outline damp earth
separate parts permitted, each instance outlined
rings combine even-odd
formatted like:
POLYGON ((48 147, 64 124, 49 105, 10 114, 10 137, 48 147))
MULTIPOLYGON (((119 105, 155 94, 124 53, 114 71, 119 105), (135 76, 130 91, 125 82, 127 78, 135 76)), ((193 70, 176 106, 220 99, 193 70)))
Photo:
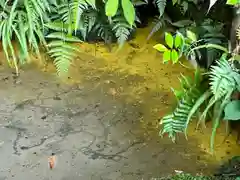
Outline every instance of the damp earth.
POLYGON ((236 142, 236 138, 234 134, 225 139, 224 128, 219 128, 214 154, 210 154, 209 145, 211 130, 210 126, 203 130, 195 130, 195 123, 190 124, 187 141, 181 134, 175 144, 167 137, 160 138, 158 134, 159 130, 158 122, 161 117, 171 109, 174 99, 170 87, 178 87, 180 73, 191 75, 191 71, 179 65, 162 64, 161 57, 152 47, 156 42, 156 38, 146 43, 148 29, 140 29, 135 39, 126 44, 122 50, 116 53, 113 46, 111 53, 109 48, 101 44, 82 44, 78 45, 83 51, 71 66, 69 78, 63 81, 56 77, 53 66, 49 64, 43 68, 39 68, 34 65, 29 65, 22 68, 19 77, 15 76, 12 70, 2 67, 0 73, 0 160, 0 180, 23 180, 27 179, 42 180, 122 180, 146 180, 155 179, 173 174, 177 171, 182 171, 194 174, 198 173, 211 174, 221 161, 239 154, 240 150, 236 142), (56 166, 51 170, 48 166, 48 158, 54 153, 56 157, 56 166))

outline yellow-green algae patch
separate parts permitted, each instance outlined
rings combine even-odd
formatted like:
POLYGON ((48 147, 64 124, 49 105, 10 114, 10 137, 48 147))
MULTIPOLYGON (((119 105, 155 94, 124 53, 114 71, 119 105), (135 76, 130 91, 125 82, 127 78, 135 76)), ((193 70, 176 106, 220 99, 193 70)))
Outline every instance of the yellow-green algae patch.
MULTIPOLYGON (((172 92, 170 91, 171 86, 175 88, 179 86, 179 80, 178 80, 180 73, 187 75, 192 75, 193 71, 178 64, 172 65, 171 63, 167 64, 163 64, 161 54, 156 51, 153 46, 160 41, 159 34, 147 42, 147 36, 150 31, 150 28, 138 29, 136 38, 125 44, 121 50, 117 51, 117 45, 111 45, 111 52, 109 47, 101 43, 93 44, 84 43, 78 45, 84 53, 79 59, 75 61, 76 65, 71 72, 75 72, 72 74, 73 80, 87 75, 82 73, 83 69, 88 69, 88 78, 91 79, 90 77, 101 78, 102 74, 112 74, 112 79, 103 79, 102 83, 111 83, 115 84, 106 92, 109 94, 126 102, 136 102, 141 104, 143 115, 140 119, 143 128, 148 128, 150 132, 156 133, 159 128, 158 125, 158 120, 166 113, 168 113, 174 101, 172 92), (131 76, 131 83, 126 83, 126 79, 129 79, 131 76)), ((201 149, 206 152, 209 161, 217 162, 235 155, 240 155, 240 148, 236 143, 236 134, 230 135, 226 140, 225 126, 223 125, 218 129, 218 133, 215 140, 215 148, 214 155, 212 156, 209 148, 211 132, 211 125, 207 124, 207 129, 195 131, 196 124, 192 123, 189 128, 187 136, 196 138, 201 149)), ((187 62, 184 62, 185 65, 190 66, 187 62)), ((96 86, 101 84, 96 84, 96 86)))

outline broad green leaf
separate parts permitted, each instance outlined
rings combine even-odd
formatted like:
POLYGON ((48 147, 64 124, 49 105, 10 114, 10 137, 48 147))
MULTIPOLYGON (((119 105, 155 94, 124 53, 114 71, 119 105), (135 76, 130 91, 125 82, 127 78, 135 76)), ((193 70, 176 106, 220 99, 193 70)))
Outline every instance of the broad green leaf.
POLYGON ((175 49, 171 51, 171 58, 174 64, 178 62, 179 57, 178 53, 175 49))
POLYGON ((168 50, 167 47, 166 47, 162 44, 157 44, 154 46, 152 47, 160 52, 164 52, 168 50))
POLYGON ((119 4, 119 0, 108 0, 105 6, 105 10, 106 16, 111 17, 115 16, 117 12, 119 4))
POLYGON ((195 33, 194 33, 191 31, 187 30, 187 36, 190 40, 195 41, 197 41, 197 37, 196 37, 195 33))
POLYGON ((224 120, 239 120, 240 118, 240 100, 233 100, 235 101, 230 101, 225 107, 224 111, 225 113, 224 120))
POLYGON ((170 33, 166 32, 165 35, 165 41, 167 45, 171 48, 173 48, 173 37, 170 33))
POLYGON ((168 62, 171 58, 171 52, 172 51, 168 50, 164 52, 163 57, 163 63, 168 62))
POLYGON ((174 44, 175 48, 177 48, 181 45, 182 41, 182 39, 180 35, 178 34, 177 33, 175 39, 174 44))
POLYGON ((134 24, 135 18, 135 10, 133 5, 130 0, 121 0, 122 7, 125 19, 126 19, 128 23, 132 26, 134 24))
POLYGON ((226 4, 231 5, 236 5, 238 2, 238 0, 227 0, 226 4))

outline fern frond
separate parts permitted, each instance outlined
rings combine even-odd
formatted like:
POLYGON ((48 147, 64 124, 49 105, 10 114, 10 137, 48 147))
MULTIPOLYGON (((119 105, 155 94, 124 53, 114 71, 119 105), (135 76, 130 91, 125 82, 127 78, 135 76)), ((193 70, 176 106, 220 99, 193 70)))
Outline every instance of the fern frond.
POLYGON ((183 76, 180 80, 182 87, 182 89, 179 97, 177 94, 177 98, 179 99, 177 106, 174 110, 171 115, 168 115, 162 118, 161 123, 163 126, 161 132, 160 130, 160 135, 163 135, 164 133, 168 133, 168 135, 174 142, 175 140, 177 132, 178 133, 184 133, 184 131, 186 136, 186 130, 188 126, 189 122, 193 115, 197 113, 199 109, 196 108, 200 107, 201 103, 196 104, 197 100, 201 97, 205 90, 202 86, 200 79, 200 73, 198 69, 195 74, 195 77, 193 81, 190 81, 188 77, 183 76))
POLYGON ((238 27, 236 31, 236 35, 239 41, 240 39, 240 27, 238 27))
POLYGON ((147 38, 148 41, 153 35, 155 33, 161 29, 165 27, 166 27, 167 23, 171 24, 172 23, 170 18, 166 15, 164 14, 163 16, 159 18, 160 17, 155 18, 154 23, 153 21, 154 25, 152 29, 147 38))
POLYGON ((217 61, 217 65, 210 68, 210 72, 209 76, 210 82, 210 87, 214 95, 215 99, 219 99, 226 95, 227 93, 233 89, 236 89, 237 83, 235 80, 236 76, 238 77, 240 76, 238 73, 234 72, 227 60, 223 59, 221 61, 217 61))
POLYGON ((83 37, 84 40, 86 40, 87 34, 90 33, 94 26, 97 20, 97 12, 94 10, 92 9, 87 12, 84 12, 82 15, 82 17, 80 21, 80 28, 79 28, 83 37))
POLYGON ((125 19, 121 16, 118 16, 113 19, 113 28, 112 28, 115 33, 115 36, 117 37, 118 45, 119 43, 119 48, 121 48, 128 39, 131 33, 132 28, 131 27, 125 19))
POLYGON ((52 21, 50 22, 45 24, 45 28, 46 27, 52 30, 57 31, 63 32, 67 32, 68 28, 69 27, 65 24, 64 23, 64 22, 57 20, 56 21, 52 21))
POLYGON ((148 36, 147 39, 148 40, 152 37, 154 33, 155 33, 159 30, 165 26, 165 23, 163 19, 161 18, 162 19, 157 19, 155 24, 148 36))
POLYGON ((49 50, 48 52, 53 59, 54 59, 53 62, 56 67, 57 71, 57 74, 60 76, 65 76, 67 73, 72 62, 75 58, 76 57, 79 50, 71 44, 63 41, 53 41, 48 44, 49 50))
POLYGON ((111 26, 107 25, 109 24, 100 23, 96 23, 95 26, 94 26, 92 31, 97 33, 97 36, 101 38, 103 40, 104 40, 105 43, 108 44, 112 42, 112 39, 114 35, 112 31, 111 26))
POLYGON ((178 104, 173 113, 162 118, 160 124, 163 125, 162 129, 160 132, 161 135, 167 133, 169 137, 170 138, 175 142, 177 133, 182 133, 185 131, 186 127, 186 122, 188 117, 189 111, 190 111, 193 104, 189 101, 187 99, 189 98, 182 98, 182 99, 178 104))
POLYGON ((82 42, 80 39, 74 36, 70 36, 65 34, 66 33, 60 32, 54 32, 46 36, 46 38, 53 39, 57 39, 68 42, 82 42))
POLYGON ((155 3, 157 5, 159 13, 160 13, 159 18, 161 18, 164 13, 167 1, 165 0, 156 0, 155 3))
POLYGON ((71 4, 72 8, 73 17, 73 21, 75 25, 75 33, 79 27, 80 22, 83 12, 87 10, 88 8, 89 10, 89 6, 88 6, 89 4, 92 5, 93 8, 95 8, 95 1, 92 1, 88 0, 88 3, 85 2, 87 1, 77 0, 73 0, 73 3, 71 4))

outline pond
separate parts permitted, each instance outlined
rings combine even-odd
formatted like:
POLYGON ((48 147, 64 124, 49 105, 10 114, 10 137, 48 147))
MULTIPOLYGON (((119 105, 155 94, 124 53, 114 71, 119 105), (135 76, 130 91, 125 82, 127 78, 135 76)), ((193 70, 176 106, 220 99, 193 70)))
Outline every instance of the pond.
POLYGON ((166 137, 161 139, 158 135, 158 121, 171 107, 174 100, 170 88, 179 86, 178 76, 182 73, 191 75, 191 71, 179 65, 164 65, 161 61, 161 55, 151 47, 156 43, 156 38, 146 43, 146 39, 149 29, 140 29, 135 39, 126 44, 118 53, 114 52, 115 45, 112 49, 101 44, 77 44, 84 51, 75 61, 67 81, 61 81, 56 77, 53 66, 49 64, 40 71, 36 66, 29 65, 23 68, 19 78, 15 77, 11 70, 2 67, 0 73, 0 111, 1 115, 0 126, 0 179, 17 180, 33 179, 70 180, 80 179, 89 180, 147 180, 162 177, 180 171, 195 173, 211 174, 221 161, 240 153, 240 149, 236 143, 236 136, 230 135, 225 142, 224 126, 218 130, 214 155, 209 154, 209 146, 211 127, 196 132, 194 122, 190 127, 188 141, 182 135, 178 139, 176 144, 166 137), (56 158, 56 165, 51 171, 48 166, 48 159, 53 153, 56 158))

